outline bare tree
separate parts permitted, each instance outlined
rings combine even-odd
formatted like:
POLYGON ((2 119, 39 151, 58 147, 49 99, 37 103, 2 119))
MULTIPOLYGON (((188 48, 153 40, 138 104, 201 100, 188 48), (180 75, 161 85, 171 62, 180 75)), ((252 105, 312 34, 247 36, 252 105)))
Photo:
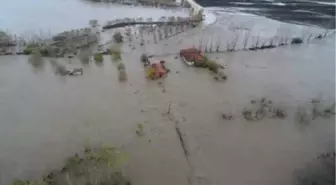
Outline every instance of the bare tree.
POLYGON ((246 50, 247 49, 248 41, 250 37, 251 32, 249 31, 245 33, 244 41, 243 42, 243 49, 246 50))
POLYGON ((182 20, 182 17, 178 16, 176 19, 176 23, 177 27, 176 30, 182 30, 181 26, 182 22, 181 24, 182 20))
POLYGON ((230 51, 235 51, 236 47, 237 44, 239 39, 239 36, 236 31, 234 38, 232 40, 227 43, 227 51, 232 52, 230 51))
POLYGON ((153 39, 154 43, 157 43, 156 28, 155 30, 154 28, 153 33, 153 39))
POLYGON ((259 42, 260 37, 260 33, 259 32, 258 36, 255 37, 255 41, 256 39, 255 43, 252 47, 252 48, 257 49, 259 47, 260 41, 259 42))
POLYGON ((284 45, 288 45, 289 39, 290 38, 286 35, 284 39, 284 45))
POLYGON ((210 43, 209 52, 212 52, 212 48, 213 44, 212 41, 212 37, 210 37, 210 43))
POLYGON ((141 41, 143 40, 143 32, 144 28, 145 27, 141 26, 139 28, 139 33, 141 41))
POLYGON ((270 47, 274 47, 275 46, 276 38, 277 37, 272 37, 269 41, 268 46, 270 47))
POLYGON ((216 52, 219 52, 220 50, 221 37, 220 36, 217 38, 216 45, 216 52))
POLYGON ((202 36, 199 43, 199 50, 202 51, 203 45, 203 36, 202 36))
POLYGON ((131 29, 132 28, 128 27, 126 29, 126 35, 129 39, 130 43, 132 40, 132 36, 131 29))
POLYGON ((163 39, 162 30, 160 26, 160 29, 158 29, 159 40, 162 40, 163 39))
POLYGON ((161 16, 163 17, 160 17, 159 21, 164 22, 168 19, 167 18, 166 16, 161 16))
POLYGON ((167 38, 168 38, 168 25, 166 24, 164 24, 164 37, 167 38))
POLYGON ((326 37, 328 33, 330 30, 329 29, 335 26, 332 26, 335 24, 334 19, 329 20, 331 21, 326 21, 325 25, 324 28, 325 26, 325 31, 323 35, 323 37, 326 37))
POLYGON ((168 16, 168 21, 174 23, 176 22, 176 17, 174 16, 170 16, 169 18, 168 16))
POLYGON ((311 39, 313 35, 311 34, 310 33, 307 39, 307 41, 308 43, 311 39))

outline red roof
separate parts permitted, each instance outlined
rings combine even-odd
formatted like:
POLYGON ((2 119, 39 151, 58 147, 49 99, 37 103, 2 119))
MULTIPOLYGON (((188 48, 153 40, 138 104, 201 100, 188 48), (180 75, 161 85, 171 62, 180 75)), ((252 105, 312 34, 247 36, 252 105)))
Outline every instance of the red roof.
POLYGON ((200 51, 195 48, 191 48, 189 49, 184 49, 180 50, 180 56, 185 58, 186 60, 191 61, 202 61, 204 60, 203 56, 202 56, 200 51))

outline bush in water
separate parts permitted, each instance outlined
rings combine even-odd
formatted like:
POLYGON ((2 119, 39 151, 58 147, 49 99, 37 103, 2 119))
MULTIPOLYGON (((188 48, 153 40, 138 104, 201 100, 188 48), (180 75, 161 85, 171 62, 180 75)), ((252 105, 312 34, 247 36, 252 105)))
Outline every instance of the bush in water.
POLYGON ((118 32, 114 34, 113 37, 115 42, 118 43, 122 43, 123 41, 123 37, 121 33, 119 32, 118 32))
POLYGON ((86 148, 82 155, 76 154, 72 156, 67 159, 64 166, 60 170, 56 170, 51 172, 40 180, 36 181, 31 181, 17 180, 13 181, 12 185, 45 185, 54 184, 61 185, 65 184, 78 185, 98 184, 129 185, 131 184, 127 178, 123 174, 123 169, 125 165, 128 161, 128 154, 122 152, 118 149, 113 147, 100 147, 98 148, 86 148))
POLYGON ((126 81, 127 80, 127 76, 125 66, 123 63, 120 63, 118 66, 119 77, 119 81, 126 81))
POLYGON ((304 41, 300 38, 298 37, 296 37, 292 39, 291 44, 302 44, 303 42, 304 41))
POLYGON ((103 60, 103 55, 100 53, 95 53, 94 56, 94 60, 97 62, 102 62, 103 60))

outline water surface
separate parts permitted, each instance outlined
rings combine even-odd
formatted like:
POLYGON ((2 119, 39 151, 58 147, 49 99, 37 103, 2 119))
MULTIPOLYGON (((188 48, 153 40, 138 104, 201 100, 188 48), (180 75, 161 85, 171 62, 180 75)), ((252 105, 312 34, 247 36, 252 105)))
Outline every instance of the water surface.
POLYGON ((0 15, 0 29, 7 30, 13 33, 25 36, 31 36, 34 34, 45 36, 67 30, 83 28, 88 26, 89 20, 96 19, 100 24, 104 24, 108 21, 120 18, 138 18, 138 17, 158 19, 162 16, 185 16, 187 15, 185 11, 177 9, 171 10, 167 10, 148 7, 136 7, 113 4, 105 3, 90 3, 89 1, 73 0, 41 0, 19 1, 13 1, 9 2, 4 0, 1 0, 0 15))
MULTIPOLYGON (((136 185, 186 185, 190 177, 202 185, 235 184, 274 185, 293 184, 293 171, 302 167, 319 153, 335 147, 335 132, 334 117, 327 119, 320 118, 305 125, 299 125, 294 118, 298 106, 307 104, 312 98, 320 97, 328 103, 335 102, 335 41, 334 36, 321 40, 313 40, 303 45, 282 47, 263 51, 209 54, 210 58, 228 66, 226 70, 229 79, 225 82, 216 82, 207 70, 190 68, 184 65, 175 54, 157 57, 158 60, 166 60, 171 72, 164 81, 149 81, 145 79, 143 66, 139 61, 140 55, 145 51, 157 53, 177 53, 180 47, 190 47, 189 41, 199 34, 199 30, 195 29, 157 44, 148 43, 142 48, 138 42, 133 43, 137 49, 133 50, 128 43, 124 44, 123 60, 128 74, 128 81, 123 83, 119 82, 116 66, 107 55, 103 64, 92 62, 83 65, 78 59, 57 59, 68 67, 83 67, 84 75, 76 77, 62 77, 55 75, 48 59, 44 59, 44 65, 37 68, 30 65, 26 56, 0 56, 0 184, 8 185, 13 178, 39 178, 48 171, 59 168, 66 157, 81 150, 86 145, 108 144, 123 147, 131 156, 126 173, 136 185), (265 119, 259 122, 246 122, 241 115, 241 111, 251 100, 262 97, 273 100, 275 104, 285 108, 289 116, 284 120, 265 119), (177 122, 185 138, 187 147, 190 153, 188 165, 175 129, 177 122), (140 138, 135 133, 137 123, 143 123, 145 130, 145 136, 140 138), (221 118, 221 113, 232 113, 236 118, 232 121, 226 121, 221 118), (171 116, 166 116, 169 104, 171 104, 171 116)), ((119 8, 95 7, 73 1, 62 1, 57 5, 50 0, 44 1, 33 0, 27 7, 39 2, 48 9, 59 13, 55 20, 55 24, 50 23, 46 19, 30 9, 21 8, 24 15, 34 17, 45 27, 52 26, 56 29, 68 29, 75 25, 79 27, 87 24, 87 19, 105 14, 115 15, 119 8), (87 12, 75 14, 77 7, 84 8, 87 12), (62 11, 63 5, 77 5, 66 7, 74 12, 62 11), (70 21, 60 21, 66 19, 70 21)), ((6 27, 16 28, 20 31, 32 28, 29 24, 19 27, 23 17, 17 15, 12 17, 12 21, 5 22, 6 27)), ((3 15, 14 14, 10 10, 17 5, 9 3, 5 5, 5 14, 1 11, 1 26, 3 26, 3 15)))

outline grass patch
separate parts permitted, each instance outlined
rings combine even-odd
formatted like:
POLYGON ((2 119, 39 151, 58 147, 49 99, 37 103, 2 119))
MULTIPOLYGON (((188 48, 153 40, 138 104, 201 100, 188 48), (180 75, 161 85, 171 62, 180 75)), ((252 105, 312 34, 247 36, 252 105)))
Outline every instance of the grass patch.
POLYGON ((103 54, 99 53, 95 53, 94 56, 94 60, 97 62, 102 62, 103 60, 103 54))
POLYGON ((52 171, 45 176, 41 178, 41 180, 28 181, 24 180, 14 180, 11 185, 68 185, 131 185, 130 181, 123 175, 123 168, 128 161, 129 157, 127 153, 122 152, 118 149, 114 147, 103 146, 98 148, 85 148, 84 152, 80 156, 79 154, 75 154, 67 159, 64 165, 61 170, 52 171))

